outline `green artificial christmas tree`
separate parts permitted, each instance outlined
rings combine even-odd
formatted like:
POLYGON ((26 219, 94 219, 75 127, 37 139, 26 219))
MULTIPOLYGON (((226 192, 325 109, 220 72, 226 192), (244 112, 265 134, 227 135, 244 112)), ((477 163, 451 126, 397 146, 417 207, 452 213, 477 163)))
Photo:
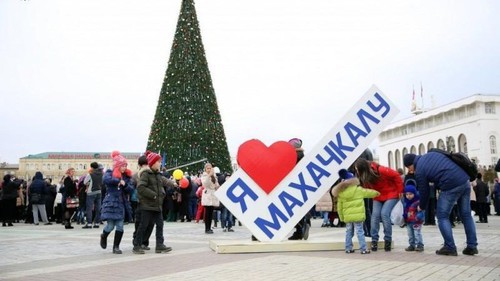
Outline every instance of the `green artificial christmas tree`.
POLYGON ((222 172, 232 172, 231 162, 225 135, 207 62, 193 0, 183 0, 168 64, 146 149, 166 155, 165 165, 166 169, 173 168, 206 158, 208 160, 183 167, 182 170, 194 172, 203 169, 204 162, 208 161, 219 167, 222 172))

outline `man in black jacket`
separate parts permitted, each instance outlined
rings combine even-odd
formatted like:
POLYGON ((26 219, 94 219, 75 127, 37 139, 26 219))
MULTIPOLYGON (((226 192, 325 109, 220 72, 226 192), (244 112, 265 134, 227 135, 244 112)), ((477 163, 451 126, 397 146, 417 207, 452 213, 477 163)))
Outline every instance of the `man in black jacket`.
POLYGON ((473 189, 476 195, 476 200, 477 208, 479 219, 480 220, 475 222, 478 223, 488 223, 488 212, 489 204, 487 200, 487 196, 489 195, 489 188, 487 184, 482 181, 482 175, 483 174, 479 173, 477 175, 476 184, 473 189))

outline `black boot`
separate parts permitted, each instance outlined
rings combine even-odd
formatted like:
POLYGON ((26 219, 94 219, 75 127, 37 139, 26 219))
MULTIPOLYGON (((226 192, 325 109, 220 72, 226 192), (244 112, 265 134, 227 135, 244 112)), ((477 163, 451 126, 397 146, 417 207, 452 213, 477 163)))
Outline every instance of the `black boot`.
POLYGON ((371 244, 371 250, 375 252, 378 250, 378 241, 372 241, 371 244))
POLYGON ((302 234, 302 232, 295 231, 292 235, 292 236, 287 239, 289 240, 301 240, 303 239, 302 234))
POLYGON ((103 231, 102 235, 101 233, 100 245, 102 249, 106 249, 107 245, 107 238, 110 233, 110 232, 103 231))
POLYGON ((384 241, 384 249, 386 252, 391 251, 392 242, 390 241, 384 241))
POLYGON ((114 241, 113 248, 113 254, 122 254, 122 252, 119 248, 119 246, 121 242, 123 236, 123 232, 117 231, 115 231, 114 241))

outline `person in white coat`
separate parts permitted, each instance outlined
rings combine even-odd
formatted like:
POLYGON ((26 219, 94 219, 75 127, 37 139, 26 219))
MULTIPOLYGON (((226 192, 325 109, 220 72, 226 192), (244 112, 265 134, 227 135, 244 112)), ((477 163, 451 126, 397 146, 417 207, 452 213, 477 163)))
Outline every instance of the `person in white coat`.
POLYGON ((213 218, 213 214, 214 208, 219 206, 219 202, 218 198, 214 195, 215 191, 219 188, 219 184, 215 175, 215 172, 211 163, 206 163, 205 165, 204 172, 202 176, 202 184, 205 188, 202 194, 201 200, 201 204, 205 207, 205 216, 204 220, 205 224, 205 234, 213 234, 213 230, 211 228, 211 223, 213 218))

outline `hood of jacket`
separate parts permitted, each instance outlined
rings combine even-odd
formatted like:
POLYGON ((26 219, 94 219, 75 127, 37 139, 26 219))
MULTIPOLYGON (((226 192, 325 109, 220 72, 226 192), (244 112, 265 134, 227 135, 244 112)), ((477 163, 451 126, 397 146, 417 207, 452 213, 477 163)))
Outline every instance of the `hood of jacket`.
POLYGON ((34 180, 43 180, 43 174, 39 171, 38 171, 35 173, 34 180))
POLYGON ((337 184, 337 186, 336 184, 332 190, 332 194, 334 197, 338 197, 339 193, 343 190, 350 186, 356 185, 354 186, 356 186, 360 184, 360 182, 358 178, 349 178, 351 179, 344 180, 337 184))

